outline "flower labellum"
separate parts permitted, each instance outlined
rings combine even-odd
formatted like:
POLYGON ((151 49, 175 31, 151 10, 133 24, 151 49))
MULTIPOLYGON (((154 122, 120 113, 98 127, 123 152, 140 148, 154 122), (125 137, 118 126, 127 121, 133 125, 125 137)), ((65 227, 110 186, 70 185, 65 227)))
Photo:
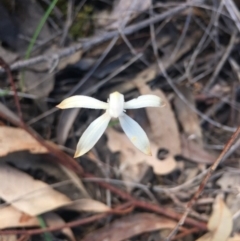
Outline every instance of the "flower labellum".
POLYGON ((94 98, 86 96, 78 95, 67 98, 60 103, 57 107, 61 109, 74 108, 83 108, 100 109, 104 109, 107 111, 105 113, 92 122, 82 135, 77 145, 76 153, 75 153, 74 157, 78 157, 83 155, 87 152, 93 147, 103 134, 112 118, 119 118, 120 124, 123 130, 126 134, 135 147, 147 155, 151 155, 150 143, 146 134, 137 122, 124 113, 125 109, 134 109, 148 107, 160 107, 162 103, 161 99, 157 96, 153 95, 143 95, 129 101, 125 102, 124 100, 124 96, 118 92, 113 92, 115 93, 111 93, 109 98, 108 103, 100 101, 94 98))

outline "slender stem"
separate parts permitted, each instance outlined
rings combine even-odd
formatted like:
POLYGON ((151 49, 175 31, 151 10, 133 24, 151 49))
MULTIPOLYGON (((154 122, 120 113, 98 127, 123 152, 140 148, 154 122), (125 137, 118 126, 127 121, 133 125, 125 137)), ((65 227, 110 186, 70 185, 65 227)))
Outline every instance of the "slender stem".
MULTIPOLYGON (((59 0, 53 0, 51 4, 49 6, 43 17, 41 19, 30 41, 30 43, 27 49, 24 60, 30 59, 29 58, 35 43, 41 31, 49 16, 55 6, 58 1, 59 0)), ((20 81, 20 85, 22 92, 24 88, 24 70, 21 75, 20 81)))

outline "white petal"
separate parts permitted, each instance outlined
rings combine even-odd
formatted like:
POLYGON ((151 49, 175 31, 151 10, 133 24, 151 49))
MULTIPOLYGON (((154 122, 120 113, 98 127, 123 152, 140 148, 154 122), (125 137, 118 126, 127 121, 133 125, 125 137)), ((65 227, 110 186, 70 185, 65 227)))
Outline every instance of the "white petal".
POLYGON ((120 116, 123 112, 124 108, 124 96, 118 92, 113 92, 115 93, 111 93, 109 99, 109 113, 112 117, 116 118, 120 116))
POLYGON ((65 99, 58 105, 56 106, 61 109, 74 108, 83 108, 100 109, 107 109, 109 104, 105 102, 100 101, 94 98, 87 96, 80 95, 76 95, 65 99))
POLYGON ((81 156, 90 150, 96 143, 100 138, 106 129, 111 118, 109 114, 106 112, 91 123, 87 129, 85 131, 81 137, 77 145, 77 148, 74 157, 78 157, 81 156))
POLYGON ((146 134, 139 124, 136 122, 134 120, 124 113, 119 117, 119 118, 122 128, 130 140, 139 150, 148 155, 151 155, 150 143, 146 134))
POLYGON ((137 98, 131 100, 124 103, 124 109, 134 109, 148 107, 160 107, 162 104, 161 98, 155 95, 142 95, 137 98))

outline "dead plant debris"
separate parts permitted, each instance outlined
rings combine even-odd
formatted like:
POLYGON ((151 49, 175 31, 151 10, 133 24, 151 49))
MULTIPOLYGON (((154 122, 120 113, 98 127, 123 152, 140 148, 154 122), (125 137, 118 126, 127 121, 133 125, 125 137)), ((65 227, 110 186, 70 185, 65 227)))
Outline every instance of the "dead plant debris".
POLYGON ((43 240, 43 236, 52 240, 116 241, 129 240, 232 241, 240 240, 240 222, 239 137, 233 134, 240 125, 240 37, 240 2, 236 0, 213 1, 207 0, 178 1, 150 0, 122 0, 56 1, 28 0, 10 1, 0 0, 0 184, 0 241, 14 241, 43 240), (75 95, 87 95, 103 101, 114 91, 120 92, 127 101, 142 95, 154 94, 161 98, 163 105, 158 108, 131 109, 126 111, 146 132, 151 145, 152 156, 147 156, 135 149, 122 131, 118 121, 112 118, 105 133, 90 152, 77 159, 72 158, 79 138, 89 125, 102 114, 103 110, 70 109, 60 113, 55 106, 67 97, 75 95), (177 224, 184 212, 182 225, 177 224))

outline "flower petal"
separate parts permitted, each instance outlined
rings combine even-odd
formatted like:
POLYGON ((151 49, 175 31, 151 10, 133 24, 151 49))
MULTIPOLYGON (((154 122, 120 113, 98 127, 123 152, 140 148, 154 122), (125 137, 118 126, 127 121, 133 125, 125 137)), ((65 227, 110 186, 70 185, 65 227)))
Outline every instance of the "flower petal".
POLYGON ((77 96, 72 96, 63 100, 57 107, 61 109, 74 108, 83 108, 100 109, 107 109, 109 104, 105 102, 100 101, 94 98, 87 96, 79 95, 75 95, 77 96))
POLYGON ((77 148, 74 157, 78 157, 81 156, 90 150, 96 143, 100 138, 106 129, 111 118, 109 114, 106 112, 91 123, 87 129, 85 131, 81 137, 77 145, 77 148))
POLYGON ((124 113, 119 117, 119 118, 122 128, 130 140, 139 150, 148 155, 151 155, 150 143, 146 134, 139 124, 136 122, 134 120, 124 113))
POLYGON ((162 101, 161 98, 155 95, 142 95, 137 98, 131 100, 124 103, 124 109, 134 109, 148 107, 160 107, 162 105, 162 101))

